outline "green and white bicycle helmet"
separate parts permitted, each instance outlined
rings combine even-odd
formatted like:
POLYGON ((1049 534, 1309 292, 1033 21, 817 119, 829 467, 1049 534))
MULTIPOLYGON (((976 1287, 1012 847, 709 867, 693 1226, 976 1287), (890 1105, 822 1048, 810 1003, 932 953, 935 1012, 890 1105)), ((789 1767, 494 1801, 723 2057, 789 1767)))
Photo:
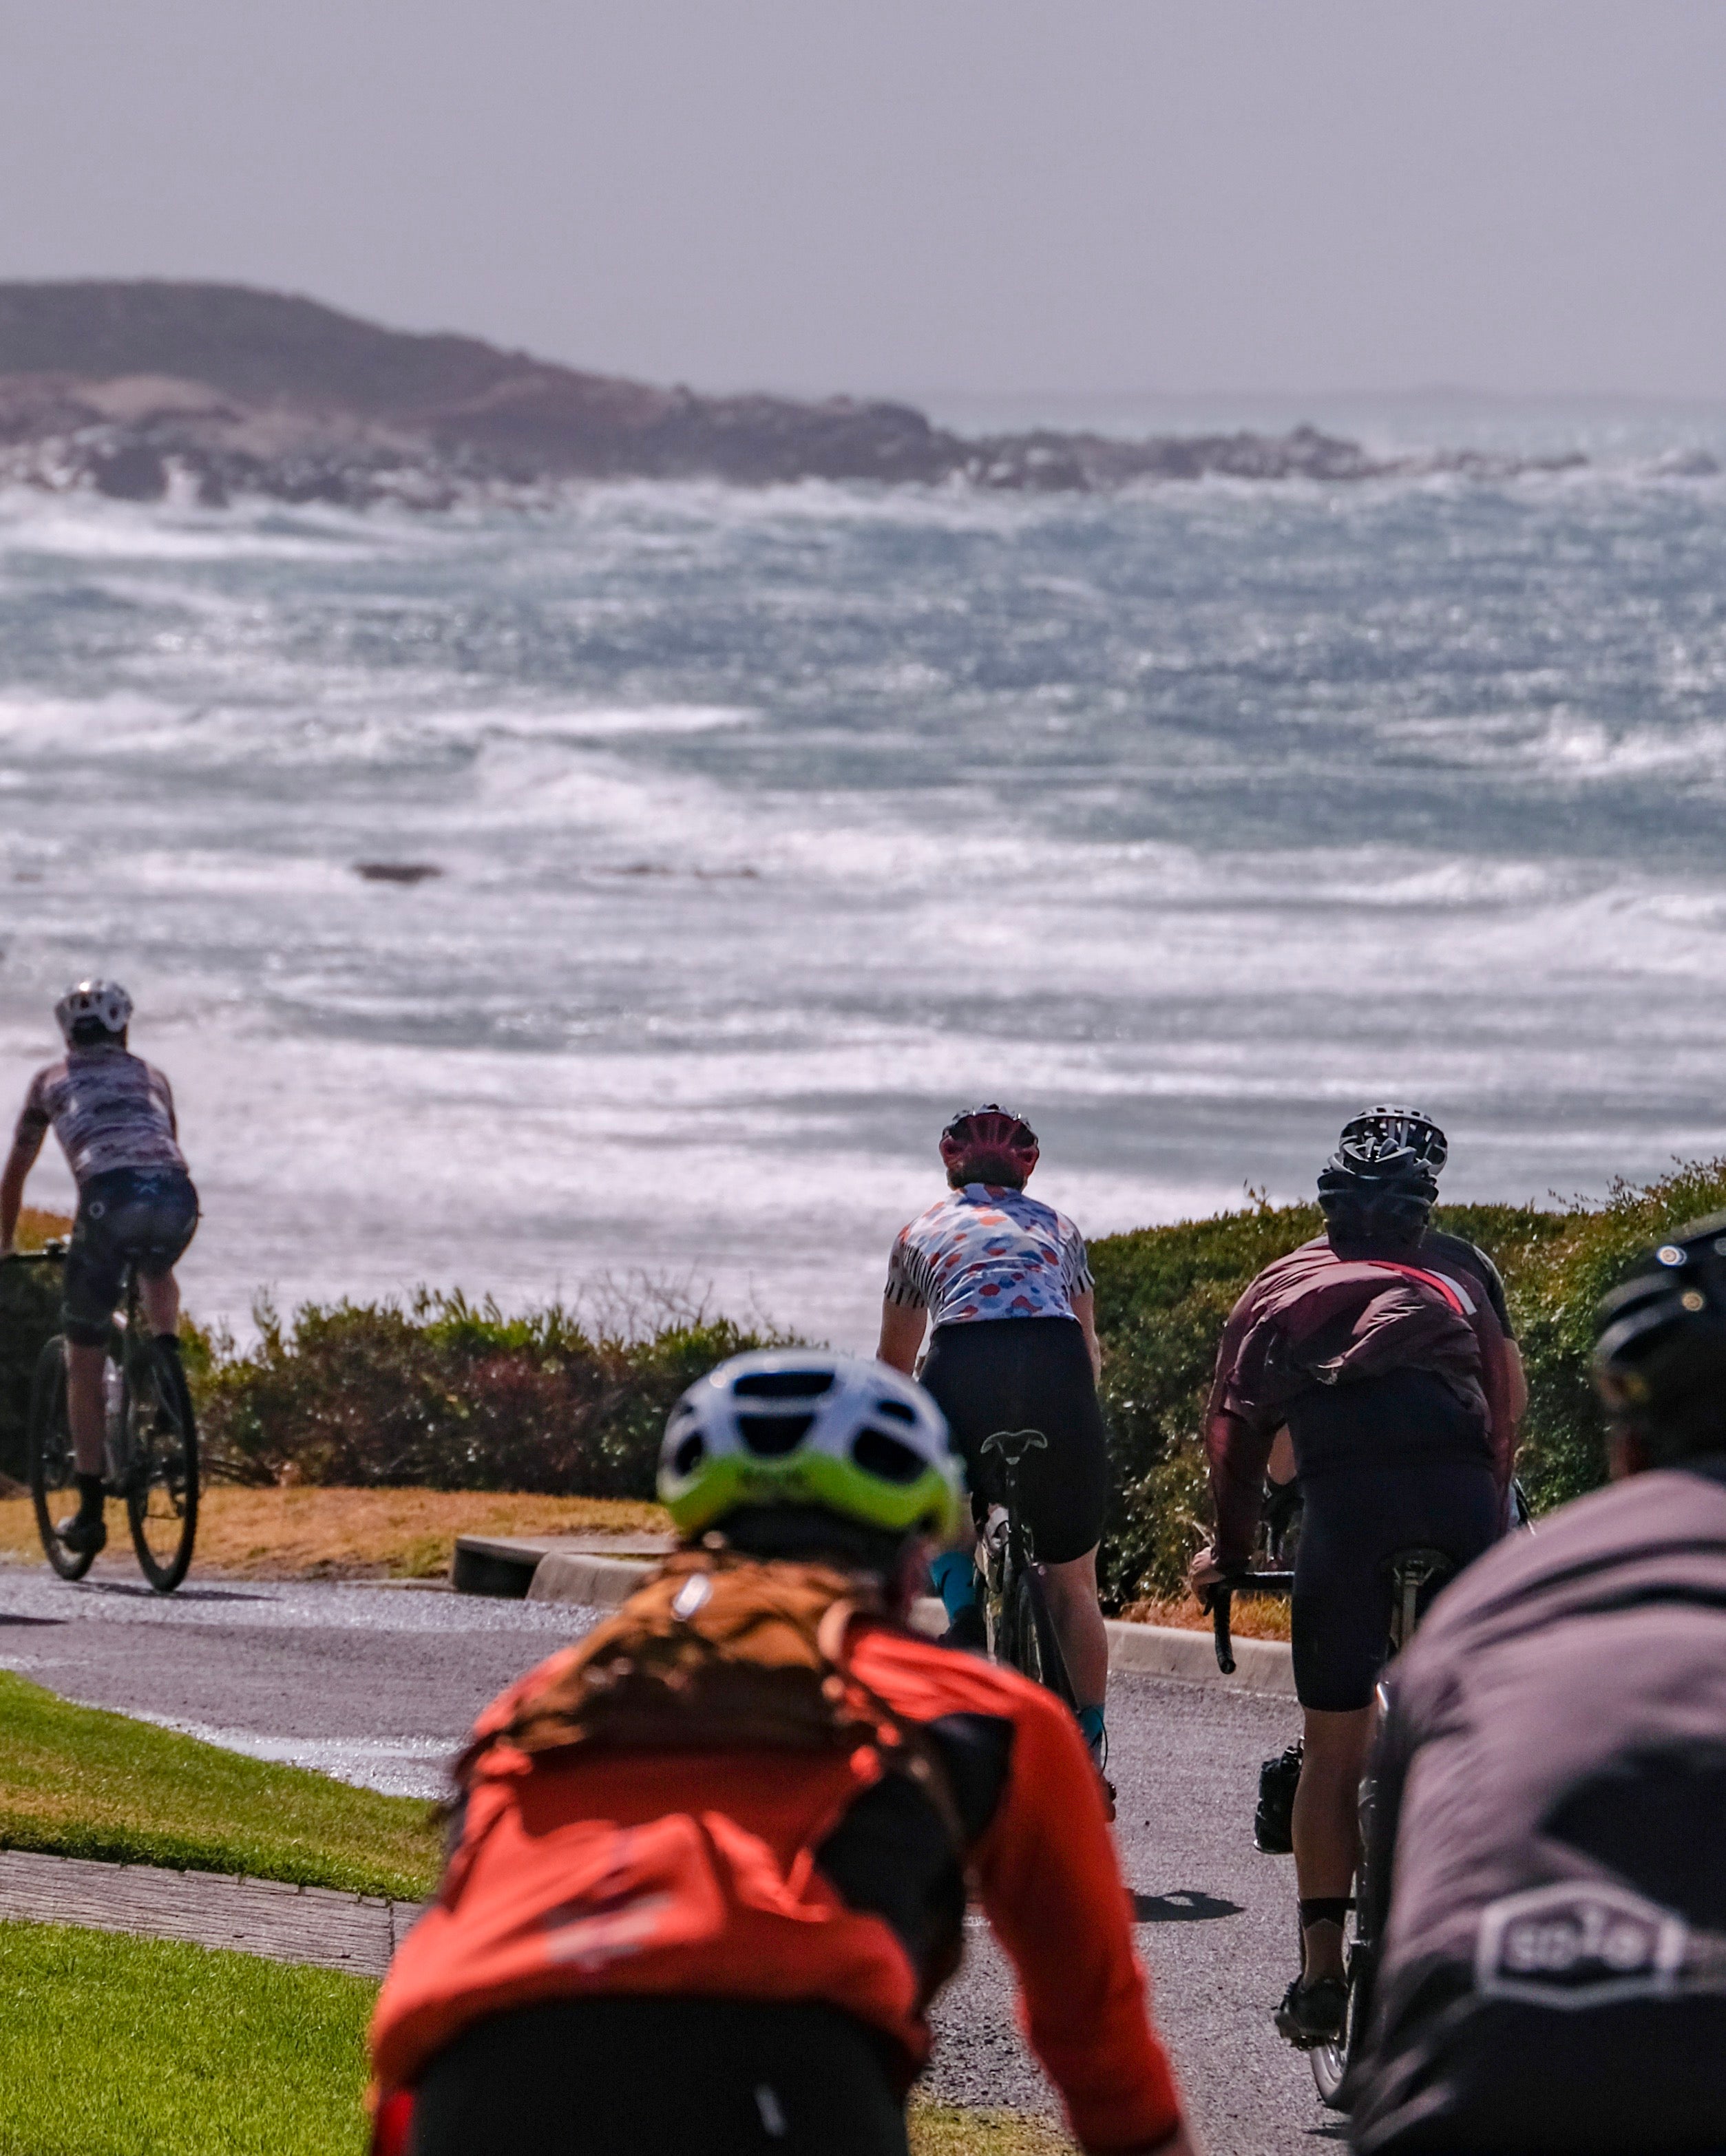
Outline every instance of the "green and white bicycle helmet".
POLYGON ((680 1534, 691 1539, 742 1507, 809 1506, 891 1535, 923 1531, 944 1540, 957 1532, 963 1505, 963 1467, 951 1449, 945 1419, 923 1389, 881 1363, 820 1352, 784 1349, 752 1352, 730 1358, 686 1390, 670 1414, 661 1451, 657 1491, 680 1534))

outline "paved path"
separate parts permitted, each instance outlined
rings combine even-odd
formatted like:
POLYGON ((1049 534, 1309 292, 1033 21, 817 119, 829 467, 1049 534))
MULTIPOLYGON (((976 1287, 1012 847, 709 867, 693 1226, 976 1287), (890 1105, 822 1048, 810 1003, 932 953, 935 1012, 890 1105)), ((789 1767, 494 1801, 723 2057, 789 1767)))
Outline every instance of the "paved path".
MULTIPOLYGON (((0 1566, 0 1661, 70 1698, 150 1717, 260 1756, 306 1765, 401 1794, 436 1794, 442 1767, 479 1707, 530 1663, 581 1629, 588 1614, 564 1605, 493 1602, 424 1590, 324 1584, 193 1582, 173 1599, 152 1597, 119 1564, 70 1588, 35 1568, 0 1566)), ((1212 2156, 1270 2156, 1321 2147, 1336 2131, 1314 2097, 1307 2070, 1270 2029, 1269 2014, 1292 1967, 1292 1866, 1254 1853, 1249 1827, 1259 1760, 1288 1741, 1296 1714, 1292 1702, 1148 1678, 1117 1677, 1112 1687, 1112 1770, 1121 1790, 1120 1848, 1139 1915, 1138 1942, 1156 1985, 1157 2009, 1212 2156)), ((950 2101, 1053 2107, 1053 2098, 1016 2034, 1009 1980, 987 1930, 977 1927, 964 1972, 943 1999, 929 2093, 950 2101)))

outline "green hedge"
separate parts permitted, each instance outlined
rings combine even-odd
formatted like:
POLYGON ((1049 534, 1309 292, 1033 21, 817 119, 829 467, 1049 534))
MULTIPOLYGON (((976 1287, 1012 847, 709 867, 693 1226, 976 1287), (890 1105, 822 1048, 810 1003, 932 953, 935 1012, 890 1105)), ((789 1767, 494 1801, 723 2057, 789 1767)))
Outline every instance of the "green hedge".
MULTIPOLYGON (((1209 1522, 1199 1428, 1218 1338, 1232 1302, 1264 1264, 1319 1231, 1317 1208, 1261 1205, 1236 1214, 1103 1239, 1092 1246, 1099 1327, 1107 1353, 1102 1387, 1118 1485, 1105 1537, 1102 1567, 1107 1599, 1117 1605, 1139 1594, 1173 1593, 1209 1522)), ((1726 1208, 1726 1159, 1677 1166, 1671 1175, 1645 1188, 1618 1183, 1603 1207, 1558 1210, 1494 1204, 1440 1208, 1436 1224, 1485 1248, 1503 1274, 1531 1387, 1518 1471, 1537 1509, 1547 1509, 1598 1485, 1605 1475, 1601 1423, 1587 1373, 1596 1303, 1639 1252, 1682 1221, 1726 1208)))
MULTIPOLYGON (((763 1338, 695 1312, 643 1337, 594 1334, 557 1306, 517 1319, 457 1296, 423 1293, 408 1304, 306 1306, 287 1322, 261 1305, 259 1342, 247 1351, 193 1337, 187 1354, 213 1471, 259 1485, 280 1480, 647 1496, 665 1414, 682 1388, 721 1358, 763 1338)), ((1207 1520, 1199 1424, 1218 1337, 1232 1301, 1261 1266, 1319 1229, 1316 1208, 1258 1205, 1237 1213, 1107 1238, 1092 1246, 1117 1489, 1106 1534, 1102 1572, 1110 1603, 1174 1591, 1207 1520)), ((1600 1207, 1460 1206, 1441 1209, 1438 1223, 1486 1248, 1503 1271, 1531 1384, 1520 1471, 1537 1509, 1549 1507, 1597 1485, 1604 1473, 1600 1422, 1586 1373, 1595 1303, 1638 1252, 1682 1220, 1726 1207, 1726 1159, 1682 1165, 1648 1188, 1618 1184, 1600 1207)), ((58 1281, 47 1268, 0 1267, 0 1471, 19 1475, 30 1367, 55 1314, 58 1281)))
POLYGON ((261 1338, 244 1353, 223 1342, 188 1360, 212 1472, 259 1485, 287 1479, 348 1486, 403 1485, 650 1498, 664 1419, 680 1392, 721 1358, 764 1342, 728 1322, 697 1315, 635 1340, 591 1336, 560 1306, 509 1319, 491 1302, 422 1291, 406 1308, 393 1303, 304 1306, 285 1324, 266 1303, 256 1309, 261 1338))

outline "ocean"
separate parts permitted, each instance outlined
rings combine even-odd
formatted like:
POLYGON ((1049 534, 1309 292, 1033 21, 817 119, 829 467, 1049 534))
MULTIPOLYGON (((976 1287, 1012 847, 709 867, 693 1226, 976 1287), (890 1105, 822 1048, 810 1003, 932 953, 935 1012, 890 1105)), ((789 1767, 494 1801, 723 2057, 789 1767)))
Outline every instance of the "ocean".
MULTIPOLYGON (((1450 1132, 1446 1196, 1549 1201, 1658 1174, 1672 1158, 1725 1152, 1726 484, 1695 453, 1726 454, 1723 415, 1475 408, 1357 414, 1369 436, 1589 451, 1589 469, 1503 480, 1171 485, 1104 499, 650 484, 594 486, 544 507, 413 517, 245 505, 220 513, 14 493, 0 498, 0 1085, 17 1096, 54 1047, 51 1002, 83 972, 119 977, 136 1000, 134 1044, 171 1075, 206 1218, 182 1270, 194 1313, 247 1333, 253 1305, 458 1286, 516 1308, 558 1295, 616 1324, 696 1305, 867 1348, 892 1233, 940 1190, 936 1135, 954 1107, 999 1096, 1030 1116, 1045 1142, 1035 1189, 1095 1235, 1308 1190, 1345 1115, 1376 1096, 1413 1097, 1450 1132), (367 879, 359 866, 437 870, 418 881, 367 879)), ((68 1199, 57 1154, 32 1179, 33 1203, 68 1199)))

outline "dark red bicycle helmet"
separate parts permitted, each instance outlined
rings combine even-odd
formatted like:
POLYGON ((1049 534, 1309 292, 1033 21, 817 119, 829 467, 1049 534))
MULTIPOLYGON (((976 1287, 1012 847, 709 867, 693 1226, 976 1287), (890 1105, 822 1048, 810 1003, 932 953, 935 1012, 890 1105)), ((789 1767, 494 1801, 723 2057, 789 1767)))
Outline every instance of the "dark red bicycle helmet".
POLYGON ((1036 1135, 1025 1118, 993 1101, 958 1113, 949 1122, 941 1135, 940 1152, 943 1165, 951 1172, 976 1160, 1005 1158, 1028 1177, 1040 1156, 1036 1135))

